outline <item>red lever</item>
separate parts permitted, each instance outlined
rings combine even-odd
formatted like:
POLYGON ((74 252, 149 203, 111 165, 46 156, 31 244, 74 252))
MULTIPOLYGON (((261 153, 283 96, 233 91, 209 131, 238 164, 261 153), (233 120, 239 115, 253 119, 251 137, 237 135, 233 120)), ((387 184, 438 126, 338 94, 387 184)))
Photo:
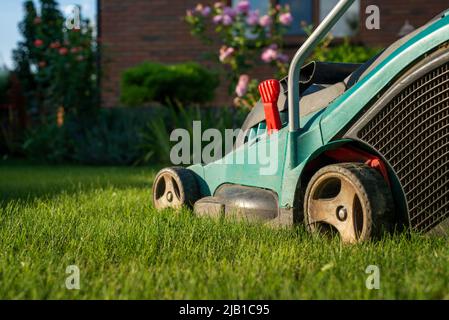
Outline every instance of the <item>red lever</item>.
POLYGON ((264 106, 265 117, 267 126, 268 134, 271 134, 273 130, 276 131, 281 129, 281 124, 279 112, 277 105, 278 98, 280 93, 280 85, 279 81, 275 80, 266 80, 261 83, 258 88, 261 95, 264 106))
POLYGON ((326 151, 326 155, 340 162, 363 162, 372 168, 376 169, 381 173, 388 185, 391 185, 389 178, 388 171, 387 167, 381 159, 368 153, 361 150, 355 149, 348 147, 342 147, 338 149, 330 150, 326 151))

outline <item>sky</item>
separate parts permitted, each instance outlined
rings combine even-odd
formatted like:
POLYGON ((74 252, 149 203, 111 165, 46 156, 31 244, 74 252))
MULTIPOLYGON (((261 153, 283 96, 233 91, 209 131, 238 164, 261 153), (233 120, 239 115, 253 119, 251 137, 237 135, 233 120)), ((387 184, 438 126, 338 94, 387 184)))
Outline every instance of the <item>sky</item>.
MULTIPOLYGON (((23 9, 23 0, 1 0, 0 11, 0 67, 5 64, 8 68, 12 68, 13 64, 12 60, 12 51, 16 46, 17 43, 21 38, 18 28, 18 24, 22 19, 24 14, 23 9)), ((96 0, 59 0, 60 7, 64 12, 69 13, 73 5, 81 5, 83 16, 90 18, 91 21, 96 21, 96 0)), ((34 0, 35 4, 38 4, 39 0, 34 0)))

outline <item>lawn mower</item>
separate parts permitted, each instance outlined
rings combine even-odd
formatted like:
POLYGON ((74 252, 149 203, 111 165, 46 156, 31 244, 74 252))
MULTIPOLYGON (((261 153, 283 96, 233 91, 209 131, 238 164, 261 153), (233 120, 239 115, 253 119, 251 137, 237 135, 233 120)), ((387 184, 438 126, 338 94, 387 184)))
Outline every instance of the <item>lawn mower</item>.
POLYGON ((198 215, 220 217, 235 216, 268 224, 284 226, 304 223, 309 232, 321 234, 338 234, 344 243, 355 243, 377 238, 386 232, 403 229, 424 233, 440 228, 449 216, 449 10, 437 16, 428 23, 399 40, 364 64, 350 64, 317 62, 305 63, 313 50, 355 1, 341 0, 299 49, 291 61, 287 79, 265 81, 258 86, 262 99, 256 104, 246 119, 231 151, 220 160, 209 163, 196 163, 187 168, 173 167, 162 169, 156 176, 153 187, 153 201, 156 209, 190 207, 198 215), (269 148, 275 149, 269 158, 276 160, 277 164, 272 172, 263 172, 267 161, 249 161, 245 155, 269 148), (246 160, 241 163, 235 163, 240 156, 246 160))

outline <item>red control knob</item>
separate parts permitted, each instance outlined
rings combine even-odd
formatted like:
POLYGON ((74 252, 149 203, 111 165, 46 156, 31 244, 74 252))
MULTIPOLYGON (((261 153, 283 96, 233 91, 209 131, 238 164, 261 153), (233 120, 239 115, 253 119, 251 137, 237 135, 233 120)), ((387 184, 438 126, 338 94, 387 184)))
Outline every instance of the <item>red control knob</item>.
POLYGON ((281 91, 281 86, 279 83, 279 81, 271 79, 272 80, 266 80, 259 84, 259 90, 264 106, 265 115, 265 119, 267 123, 268 134, 271 134, 273 130, 276 131, 281 129, 281 119, 279 115, 279 110, 277 106, 279 95, 281 91))
POLYGON ((271 79, 264 81, 260 84, 258 88, 261 95, 264 106, 265 116, 267 127, 268 134, 271 134, 273 130, 276 131, 281 129, 281 123, 280 119, 279 110, 277 106, 277 102, 279 97, 280 91, 280 85, 279 81, 271 79))

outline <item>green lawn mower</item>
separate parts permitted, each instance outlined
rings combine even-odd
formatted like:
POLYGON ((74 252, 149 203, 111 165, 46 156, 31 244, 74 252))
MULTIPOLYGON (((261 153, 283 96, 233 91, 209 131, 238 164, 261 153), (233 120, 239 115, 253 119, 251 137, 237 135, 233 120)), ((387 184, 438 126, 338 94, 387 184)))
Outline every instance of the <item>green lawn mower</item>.
POLYGON ((207 164, 199 163, 186 168, 178 167, 165 168, 157 174, 153 187, 154 206, 159 209, 191 206, 196 214, 219 217, 234 216, 274 225, 293 225, 303 223, 312 233, 339 234, 343 242, 354 243, 375 238, 399 228, 422 232, 432 231, 449 217, 449 10, 441 14, 422 27, 394 43, 374 58, 362 65, 315 62, 305 64, 307 57, 355 1, 341 0, 293 57, 287 79, 265 81, 259 87, 262 98, 254 107, 245 121, 231 151, 219 160, 207 164), (271 149, 268 157, 251 157, 271 149))

